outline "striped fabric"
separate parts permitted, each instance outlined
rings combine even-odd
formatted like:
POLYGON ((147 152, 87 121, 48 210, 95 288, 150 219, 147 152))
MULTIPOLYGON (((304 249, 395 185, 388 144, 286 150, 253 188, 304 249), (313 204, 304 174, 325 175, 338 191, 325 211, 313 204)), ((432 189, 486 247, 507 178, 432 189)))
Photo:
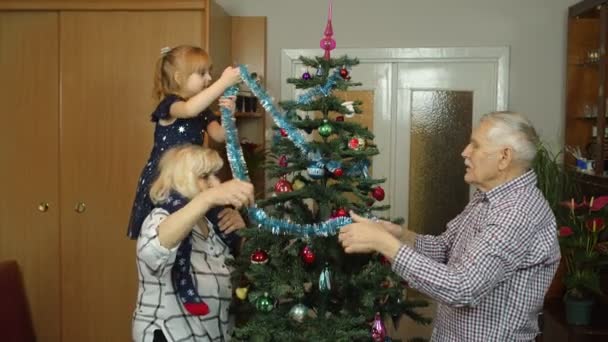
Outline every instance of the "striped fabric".
POLYGON ((202 235, 199 226, 194 226, 192 239, 191 271, 194 275, 195 285, 203 300, 209 305, 210 313, 204 316, 192 316, 184 309, 172 285, 171 270, 177 256, 177 247, 169 250, 160 245, 158 238, 158 226, 169 214, 165 209, 155 208, 144 221, 137 243, 137 264, 139 275, 139 286, 138 297, 133 319, 133 341, 138 342, 152 342, 155 330, 162 330, 168 342, 187 341, 229 341, 234 321, 228 312, 232 297, 232 289, 230 279, 231 269, 225 264, 226 260, 232 258, 228 247, 215 232, 211 222, 207 221, 209 234, 206 238, 202 235))
POLYGON ((485 193, 478 191, 462 213, 448 223, 446 231, 439 236, 419 235, 414 248, 401 246, 393 264, 393 270, 404 278, 410 286, 423 292, 439 302, 432 341, 532 341, 538 333, 538 315, 541 311, 545 293, 548 288, 557 269, 560 257, 555 218, 542 194, 536 187, 536 175, 531 171, 485 193))

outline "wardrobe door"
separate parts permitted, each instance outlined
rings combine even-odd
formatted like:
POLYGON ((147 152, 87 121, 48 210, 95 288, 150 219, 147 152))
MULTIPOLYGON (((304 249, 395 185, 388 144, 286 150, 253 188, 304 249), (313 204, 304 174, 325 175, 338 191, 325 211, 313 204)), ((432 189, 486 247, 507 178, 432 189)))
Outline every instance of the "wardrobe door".
POLYGON ((59 218, 58 183, 58 137, 59 133, 58 112, 58 14, 54 12, 15 12, 0 12, 0 114, 2 122, 0 126, 0 175, 2 194, 0 198, 0 260, 16 259, 21 270, 36 334, 39 341, 60 341, 59 218))
POLYGON ((62 12, 60 17, 61 69, 61 163, 63 316, 62 325, 64 341, 126 341, 130 339, 131 319, 136 299, 137 277, 135 258, 135 243, 125 236, 137 180, 152 147, 153 125, 148 118, 157 103, 152 98, 154 67, 162 47, 189 44, 203 46, 204 14, 202 10, 173 11, 154 11, 76 11, 62 12))

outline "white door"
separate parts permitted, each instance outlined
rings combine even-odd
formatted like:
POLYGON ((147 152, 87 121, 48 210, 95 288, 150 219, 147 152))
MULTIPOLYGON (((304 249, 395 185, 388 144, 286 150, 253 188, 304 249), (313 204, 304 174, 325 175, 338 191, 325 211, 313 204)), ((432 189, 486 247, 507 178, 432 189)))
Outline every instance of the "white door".
MULTIPOLYGON (((472 127, 482 114, 493 111, 506 109, 508 82, 508 47, 496 48, 435 48, 407 49, 346 49, 334 51, 333 56, 346 55, 359 58, 360 64, 351 70, 352 80, 364 84, 352 90, 373 90, 373 128, 380 154, 374 158, 372 171, 374 178, 386 178, 385 188, 387 195, 384 202, 391 205, 390 216, 404 218, 409 227, 419 232, 436 233, 443 231, 445 223, 462 209, 468 200, 471 190, 464 182, 464 168, 460 153, 468 141, 472 127)), ((283 50, 282 79, 301 76, 302 66, 298 59, 300 55, 310 57, 320 55, 319 50, 283 50)), ((281 98, 286 99, 293 98, 296 93, 292 85, 282 83, 281 98)))
MULTIPOLYGON (((410 228, 419 232, 430 233, 439 233, 443 231, 446 223, 463 209, 468 201, 471 189, 464 182, 464 164, 460 154, 468 142, 472 127, 484 113, 497 110, 497 79, 496 64, 489 62, 457 62, 443 62, 401 63, 397 64, 396 112, 391 125, 392 132, 392 163, 388 163, 391 182, 391 193, 392 215, 404 217, 410 228)), ((376 132, 378 136, 385 132, 376 132)))

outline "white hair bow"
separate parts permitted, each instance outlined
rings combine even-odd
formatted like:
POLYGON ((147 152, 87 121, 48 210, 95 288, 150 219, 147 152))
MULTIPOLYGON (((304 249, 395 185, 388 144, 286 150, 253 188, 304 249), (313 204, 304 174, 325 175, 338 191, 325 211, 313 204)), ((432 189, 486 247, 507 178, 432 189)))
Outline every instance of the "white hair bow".
POLYGON ((161 56, 164 56, 171 51, 171 48, 167 46, 162 48, 161 47, 160 52, 161 56))

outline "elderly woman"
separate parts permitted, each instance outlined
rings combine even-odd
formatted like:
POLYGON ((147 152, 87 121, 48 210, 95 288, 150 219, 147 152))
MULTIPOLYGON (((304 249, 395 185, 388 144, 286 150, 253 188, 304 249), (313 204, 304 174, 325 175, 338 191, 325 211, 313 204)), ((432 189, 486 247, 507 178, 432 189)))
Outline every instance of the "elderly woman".
POLYGON ((216 215, 207 215, 215 207, 232 206, 236 209, 253 204, 253 188, 251 184, 237 180, 220 183, 214 174, 224 164, 216 151, 195 145, 183 145, 167 151, 160 160, 158 177, 151 187, 150 195, 155 207, 143 223, 137 243, 137 262, 139 277, 139 290, 133 321, 133 341, 202 341, 229 340, 232 326, 228 311, 232 296, 230 270, 225 261, 232 258, 229 247, 222 237, 246 226, 242 218, 235 209, 223 209, 216 215))

